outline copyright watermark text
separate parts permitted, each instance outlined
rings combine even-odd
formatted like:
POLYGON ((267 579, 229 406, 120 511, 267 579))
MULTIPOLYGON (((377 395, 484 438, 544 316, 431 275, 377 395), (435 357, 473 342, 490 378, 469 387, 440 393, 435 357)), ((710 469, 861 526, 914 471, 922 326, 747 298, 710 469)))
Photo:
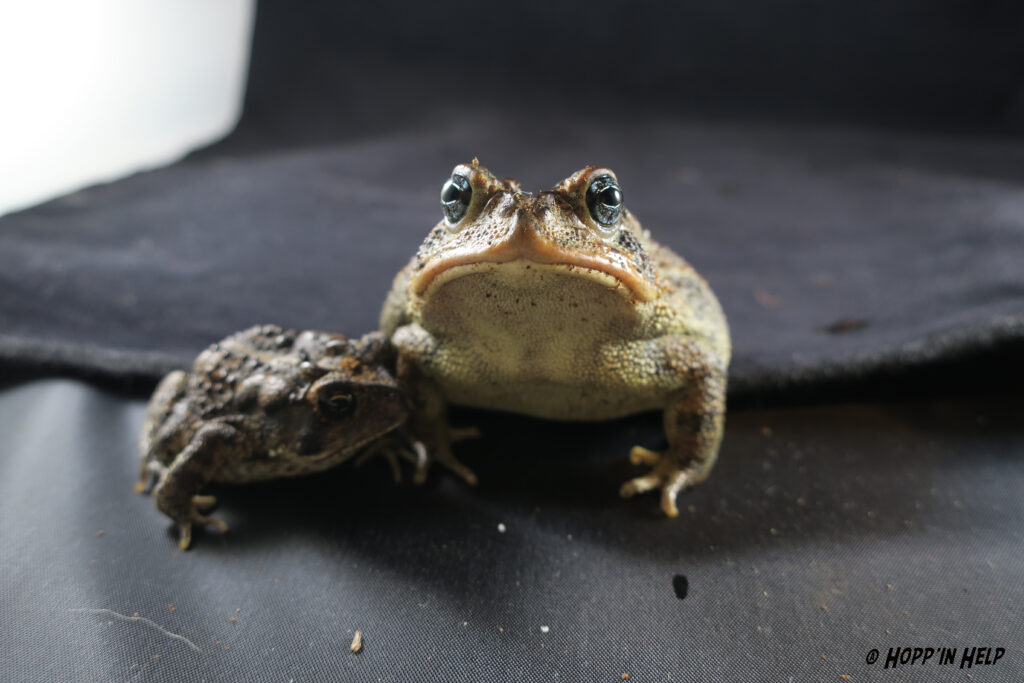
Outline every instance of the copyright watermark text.
MULTIPOLYGON (((961 669, 977 666, 994 666, 1005 654, 1006 650, 1002 647, 975 647, 959 648, 952 647, 890 647, 884 655, 883 668, 888 669, 903 666, 923 665, 956 666, 961 669)), ((865 662, 870 665, 877 664, 883 655, 878 649, 873 648, 867 652, 865 662)))

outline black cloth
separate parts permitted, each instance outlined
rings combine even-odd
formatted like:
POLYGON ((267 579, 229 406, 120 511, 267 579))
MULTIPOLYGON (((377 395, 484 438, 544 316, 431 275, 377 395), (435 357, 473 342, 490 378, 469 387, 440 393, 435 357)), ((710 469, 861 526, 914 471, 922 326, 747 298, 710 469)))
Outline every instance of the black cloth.
POLYGON ((231 332, 259 322, 360 334, 373 329, 392 278, 440 216, 439 189, 454 164, 477 156, 498 175, 517 175, 528 188, 546 188, 587 163, 612 166, 623 184, 627 203, 653 235, 682 254, 707 278, 720 298, 734 333, 733 389, 754 392, 865 374, 996 349, 1024 337, 1024 142, 925 136, 848 129, 685 123, 638 117, 620 125, 561 118, 477 114, 444 128, 330 147, 231 157, 208 156, 80 192, 0 220, 0 362, 115 375, 142 375, 151 380, 231 332))
POLYGON ((624 502, 615 495, 620 482, 633 471, 624 460, 629 446, 659 439, 657 416, 592 425, 563 425, 499 414, 463 413, 459 422, 479 424, 485 438, 456 447, 481 478, 475 489, 436 471, 425 487, 395 486, 382 460, 313 477, 216 490, 229 534, 199 533, 191 552, 178 551, 169 521, 132 488, 137 467, 133 446, 144 406, 67 380, 30 383, 0 393, 0 542, 3 548, 2 612, 4 640, 0 679, 18 680, 159 681, 227 680, 462 681, 611 680, 735 681, 944 680, 1020 681, 1024 676, 1021 581, 1024 562, 1020 399, 899 403, 733 412, 720 462, 709 481, 681 498, 682 516, 673 522, 659 517, 654 496, 624 502), (929 665, 883 670, 888 647, 1006 647, 998 664, 970 669, 929 665), (363 632, 364 652, 347 651, 355 630, 363 632), (865 664, 872 647, 883 653, 876 665, 865 664))

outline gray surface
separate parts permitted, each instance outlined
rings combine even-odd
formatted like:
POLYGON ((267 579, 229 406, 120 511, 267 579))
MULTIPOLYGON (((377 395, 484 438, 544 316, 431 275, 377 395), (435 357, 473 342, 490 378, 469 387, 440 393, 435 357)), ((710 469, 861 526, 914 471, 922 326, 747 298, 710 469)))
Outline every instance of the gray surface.
POLYGON ((1019 400, 845 406, 731 413, 721 461, 708 483, 682 498, 683 516, 672 523, 654 515, 654 497, 625 502, 615 496, 629 445, 657 441, 656 416, 590 426, 558 425, 506 416, 464 412, 459 418, 482 425, 486 437, 459 450, 482 477, 475 490, 437 473, 426 487, 393 486, 381 462, 306 479, 219 490, 222 516, 233 526, 226 538, 202 533, 189 553, 178 552, 166 519, 132 489, 136 463, 132 447, 144 407, 71 381, 46 381, 0 391, 0 547, 4 547, 0 591, 4 648, 0 680, 270 680, 620 680, 719 680, 869 681, 966 680, 966 670, 933 666, 887 671, 863 663, 868 649, 901 646, 1001 646, 1009 649, 997 666, 971 670, 976 681, 1024 680, 1024 597, 1024 513, 1019 400), (679 601, 671 588, 675 573, 689 578, 689 595, 679 601), (365 651, 356 657, 346 649, 355 628, 365 635, 365 651), (194 643, 199 653, 146 622, 130 619, 134 613, 194 643))
POLYGON ((624 122, 589 120, 566 108, 539 119, 484 110, 441 117, 414 130, 336 146, 230 158, 213 155, 85 191, 0 220, 0 360, 13 367, 152 378, 224 335, 254 323, 323 328, 354 335, 372 329, 391 278, 440 216, 436 194, 453 164, 477 156, 499 175, 517 176, 528 188, 546 188, 586 163, 611 165, 623 181, 627 203, 651 232, 689 259, 710 280, 730 319, 735 343, 732 389, 742 392, 801 385, 983 352, 1024 337, 1024 145, 1017 140, 913 135, 855 129, 688 123, 637 114, 624 122))

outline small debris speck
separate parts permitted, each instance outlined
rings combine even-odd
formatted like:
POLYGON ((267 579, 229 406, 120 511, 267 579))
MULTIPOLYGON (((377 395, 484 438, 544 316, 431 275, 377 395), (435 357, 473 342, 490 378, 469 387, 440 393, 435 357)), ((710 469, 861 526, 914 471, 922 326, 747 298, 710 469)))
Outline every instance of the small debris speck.
POLYGON ((767 437, 772 436, 773 432, 773 430, 768 426, 764 426, 761 430, 763 436, 767 437))
POLYGON ((894 589, 894 585, 892 584, 887 584, 886 586, 889 591, 893 591, 894 589))
POLYGON ((847 318, 838 320, 823 328, 824 331, 833 334, 842 334, 861 330, 868 326, 868 321, 858 318, 847 318))
POLYGON ((235 623, 237 622, 237 618, 233 617, 230 617, 229 620, 230 623, 235 623))
POLYGON ((497 525, 497 529, 499 533, 505 533, 507 528, 506 529, 506 525, 502 523, 498 523, 497 525))
POLYGON ((851 680, 851 676, 846 674, 844 674, 840 676, 842 680, 851 680))
POLYGON ((99 530, 96 532, 96 536, 99 537, 103 536, 105 533, 105 531, 103 530, 99 530))
POLYGON ((540 631, 543 633, 548 633, 550 629, 548 625, 543 625, 541 626, 540 627, 540 631))
POLYGON ((827 655, 823 654, 822 653, 821 658, 824 661, 828 661, 827 655))
POLYGON ((140 618, 140 614, 138 612, 134 612, 132 616, 132 617, 137 619, 140 618))
POLYGON ((680 600, 685 599, 688 593, 688 578, 682 574, 677 574, 673 576, 672 583, 673 589, 676 596, 680 600))
POLYGON ((361 651, 363 646, 362 639, 362 635, 361 631, 357 630, 354 635, 350 645, 350 652, 357 653, 361 651))
POLYGON ((627 680, 630 678, 630 674, 628 673, 624 673, 620 676, 620 680, 627 680))
POLYGON ((779 531, 774 527, 769 529, 771 535, 778 535, 779 531))
POLYGON ((781 299, 767 291, 762 289, 757 289, 753 291, 753 296, 759 305, 766 309, 773 309, 778 308, 781 303, 781 299))
POLYGON ((169 604, 168 607, 170 612, 174 612, 176 609, 176 608, 173 604, 169 604))
POLYGON ((796 499, 796 503, 798 506, 802 506, 806 505, 806 501, 805 498, 801 497, 796 499))
POLYGON ((827 612, 828 610, 828 608, 826 604, 825 604, 820 605, 820 606, 822 610, 827 612))
POLYGON ((241 612, 241 608, 236 608, 235 612, 236 614, 241 612))

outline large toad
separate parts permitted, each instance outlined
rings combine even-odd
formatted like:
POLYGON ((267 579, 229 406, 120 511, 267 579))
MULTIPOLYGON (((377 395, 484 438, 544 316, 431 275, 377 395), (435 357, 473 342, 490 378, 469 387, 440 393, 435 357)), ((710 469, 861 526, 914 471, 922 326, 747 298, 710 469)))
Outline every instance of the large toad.
POLYGON ((474 484, 476 476, 453 457, 445 416, 447 403, 567 420, 598 420, 663 409, 668 448, 660 453, 638 445, 629 453, 633 464, 650 466, 649 473, 626 482, 620 490, 623 497, 660 488, 662 510, 669 516, 677 516, 676 495, 686 487, 704 480, 715 462, 723 432, 730 337, 722 309, 706 282, 679 256, 653 240, 623 203, 623 193, 612 170, 590 166, 570 176, 550 191, 528 194, 513 180, 500 180, 476 162, 455 167, 441 192, 443 219, 432 229, 411 262, 399 272, 382 311, 381 329, 399 349, 399 381, 414 399, 415 431, 435 459, 474 484))

